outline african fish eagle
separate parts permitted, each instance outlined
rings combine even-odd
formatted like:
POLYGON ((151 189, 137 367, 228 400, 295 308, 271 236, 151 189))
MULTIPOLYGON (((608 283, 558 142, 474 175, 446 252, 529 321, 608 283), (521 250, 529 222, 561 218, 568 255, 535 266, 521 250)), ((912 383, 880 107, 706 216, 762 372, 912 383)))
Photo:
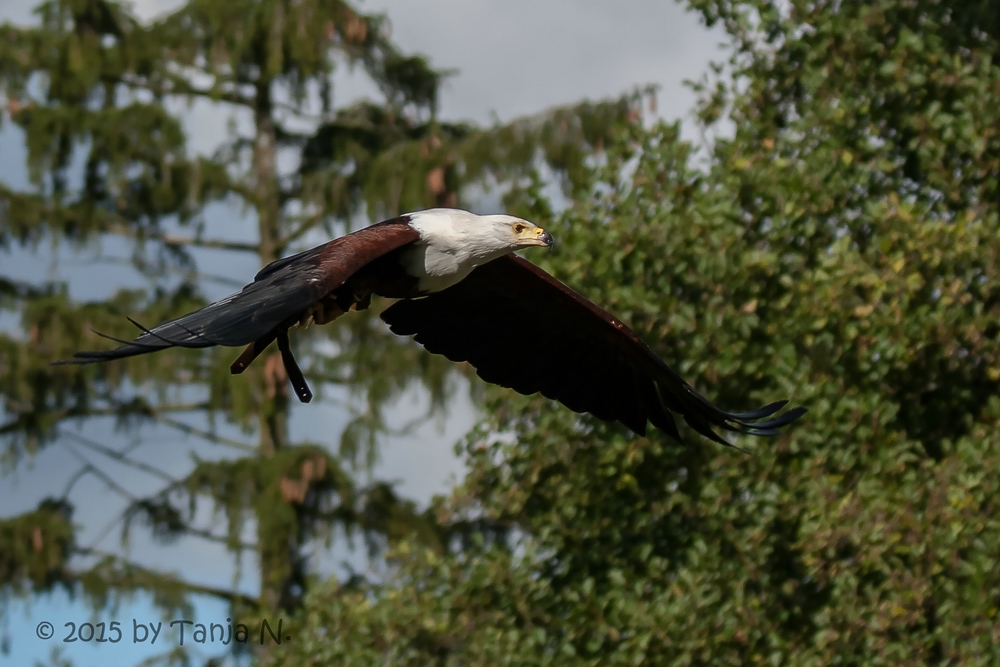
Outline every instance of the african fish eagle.
POLYGON ((637 434, 645 435, 647 421, 675 438, 681 439, 671 411, 679 413, 698 433, 728 446, 712 428, 754 435, 773 435, 806 412, 799 407, 773 417, 788 401, 779 401, 750 412, 726 412, 711 403, 659 358, 629 327, 537 266, 512 253, 520 248, 553 246, 550 234, 529 221, 506 215, 478 215, 462 210, 438 208, 401 215, 267 265, 240 291, 189 314, 150 329, 135 324, 145 333, 113 350, 78 352, 73 359, 54 363, 84 364, 107 361, 174 347, 247 346, 231 367, 232 374, 239 374, 275 340, 291 383, 300 401, 309 402, 313 396, 290 350, 287 331, 298 324, 327 324, 349 310, 367 309, 372 295, 400 299, 380 314, 395 335, 410 335, 428 351, 471 364, 482 379, 527 395, 539 392, 577 412, 588 412, 603 420, 621 422, 637 434), (526 345, 539 353, 525 359, 526 345))

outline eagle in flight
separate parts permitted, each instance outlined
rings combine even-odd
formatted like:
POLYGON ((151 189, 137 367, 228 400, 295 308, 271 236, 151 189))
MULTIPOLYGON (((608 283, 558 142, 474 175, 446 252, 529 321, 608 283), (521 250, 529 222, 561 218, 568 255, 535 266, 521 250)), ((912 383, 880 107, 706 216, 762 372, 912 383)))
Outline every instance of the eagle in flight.
POLYGON ((629 327, 540 268, 512 252, 531 246, 552 247, 552 236, 531 222, 507 215, 477 215, 463 210, 438 208, 401 215, 266 265, 243 290, 186 315, 148 330, 133 321, 144 333, 112 350, 77 352, 73 359, 54 363, 88 364, 144 354, 171 347, 247 346, 231 366, 231 373, 240 374, 275 340, 291 383, 301 402, 310 402, 312 394, 289 346, 288 329, 299 324, 327 324, 350 310, 367 309, 373 294, 398 300, 380 315, 396 335, 411 335, 430 352, 473 365, 481 379, 528 395, 539 392, 577 412, 588 412, 604 421, 618 421, 643 436, 648 422, 679 440, 680 436, 671 412, 679 413, 694 430, 719 443, 729 446, 713 429, 756 435, 773 435, 807 411, 799 407, 774 416, 788 401, 781 400, 750 412, 727 412, 712 404, 659 358, 629 327))

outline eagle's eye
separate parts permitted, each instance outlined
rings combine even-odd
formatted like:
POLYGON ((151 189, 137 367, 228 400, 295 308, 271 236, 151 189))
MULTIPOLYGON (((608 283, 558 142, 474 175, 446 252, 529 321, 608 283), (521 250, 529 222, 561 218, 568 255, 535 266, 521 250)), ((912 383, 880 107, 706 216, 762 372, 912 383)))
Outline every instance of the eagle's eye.
POLYGON ((519 234, 523 233, 527 226, 522 223, 517 223, 513 225, 513 229, 515 233, 519 234))

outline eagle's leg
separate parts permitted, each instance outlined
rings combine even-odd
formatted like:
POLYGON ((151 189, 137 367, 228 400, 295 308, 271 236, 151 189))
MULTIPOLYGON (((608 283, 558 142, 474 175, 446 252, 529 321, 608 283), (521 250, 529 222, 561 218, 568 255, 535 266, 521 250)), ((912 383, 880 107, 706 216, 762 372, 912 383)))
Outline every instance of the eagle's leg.
POLYGON ((372 298, 372 294, 370 291, 365 293, 353 304, 352 309, 359 311, 365 310, 370 307, 371 302, 372 298))
POLYGON ((231 374, 241 374, 264 350, 268 346, 275 340, 277 333, 271 332, 249 344, 231 366, 231 374))
POLYGON ((296 361, 290 348, 289 341, 286 328, 277 332, 278 349, 279 348, 288 378, 300 401, 304 403, 309 403, 312 399, 313 395, 305 379, 303 374, 296 361))

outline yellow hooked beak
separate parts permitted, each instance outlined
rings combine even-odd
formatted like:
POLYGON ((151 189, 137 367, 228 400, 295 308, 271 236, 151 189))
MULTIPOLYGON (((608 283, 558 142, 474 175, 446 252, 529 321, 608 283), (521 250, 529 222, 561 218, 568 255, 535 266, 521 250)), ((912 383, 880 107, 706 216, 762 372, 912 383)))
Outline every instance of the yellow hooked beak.
POLYGON ((552 247, 554 241, 551 235, 541 228, 535 227, 534 229, 526 230, 522 233, 522 244, 525 246, 533 246, 552 247))

